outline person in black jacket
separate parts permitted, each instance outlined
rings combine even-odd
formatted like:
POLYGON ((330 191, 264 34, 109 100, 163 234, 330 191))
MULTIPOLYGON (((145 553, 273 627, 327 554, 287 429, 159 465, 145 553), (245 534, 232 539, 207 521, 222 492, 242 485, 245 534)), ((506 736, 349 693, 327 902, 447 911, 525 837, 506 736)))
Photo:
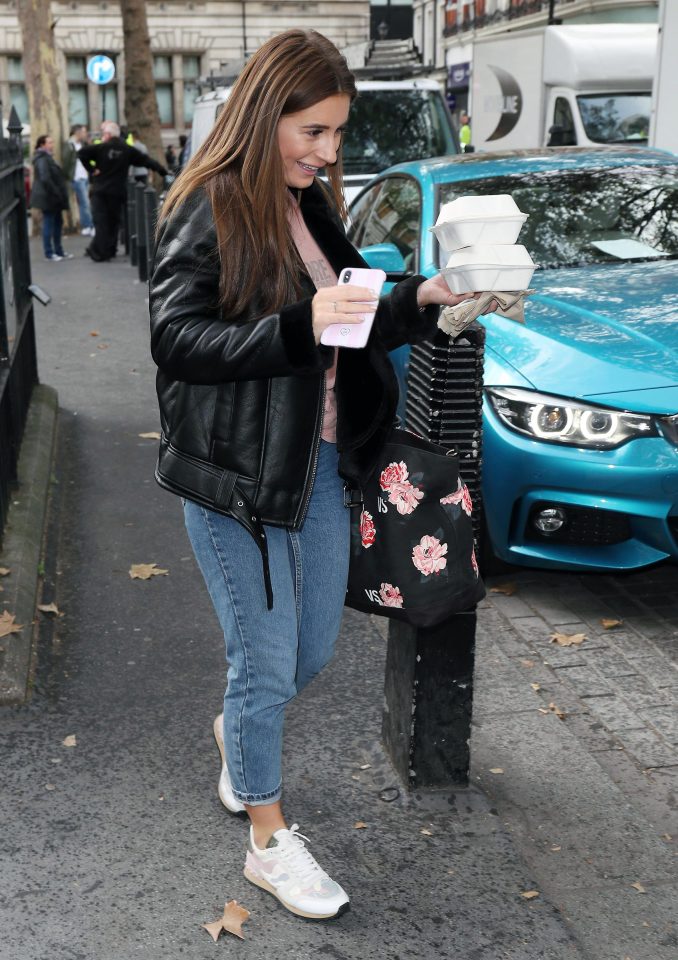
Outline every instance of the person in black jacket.
POLYGON ((83 146, 77 157, 91 175, 91 203, 95 235, 84 253, 96 262, 108 261, 116 256, 118 236, 125 198, 129 166, 149 168, 164 176, 168 173, 166 168, 145 153, 126 143, 120 138, 120 126, 112 121, 104 121, 101 126, 101 143, 83 146))
POLYGON ((32 159, 34 175, 31 197, 31 207, 42 211, 43 218, 42 235, 45 260, 58 261, 65 259, 72 259, 72 254, 65 252, 62 243, 62 211, 68 209, 69 204, 66 180, 61 168, 53 158, 54 139, 47 135, 42 135, 37 138, 35 152, 32 159))
MULTIPOLYGON (((394 418, 399 390, 387 350, 434 335, 439 304, 455 305, 465 297, 452 295, 441 277, 410 276, 380 300, 370 338, 362 350, 322 345, 321 335, 330 324, 354 325, 375 302, 369 288, 336 282, 341 268, 366 265, 343 231, 341 140, 357 88, 345 60, 331 42, 316 32, 294 29, 270 39, 247 61, 214 127, 171 188, 162 207, 150 286, 151 348, 156 365, 162 432, 156 477, 161 486, 183 497, 186 528, 225 636, 229 684, 213 730, 222 761, 218 792, 224 807, 251 820, 244 875, 297 915, 319 919, 334 917, 348 909, 348 894, 315 862, 295 824, 288 828, 281 806, 282 733, 284 709, 331 658, 341 619, 349 561, 349 511, 344 507, 343 478, 359 485, 369 474, 394 418), (317 179, 324 169, 330 186, 317 179)), ((319 732, 309 728, 308 741, 317 744, 319 732)))

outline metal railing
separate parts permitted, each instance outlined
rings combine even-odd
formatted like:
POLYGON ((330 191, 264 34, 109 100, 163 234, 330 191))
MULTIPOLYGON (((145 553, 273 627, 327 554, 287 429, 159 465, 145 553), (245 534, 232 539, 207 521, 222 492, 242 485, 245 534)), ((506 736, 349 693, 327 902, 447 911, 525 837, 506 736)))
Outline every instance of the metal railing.
POLYGON ((1 541, 13 490, 16 485, 19 452, 33 387, 38 381, 27 219, 27 205, 21 137, 22 125, 13 106, 8 125, 9 138, 5 138, 0 123, 0 537, 1 541))

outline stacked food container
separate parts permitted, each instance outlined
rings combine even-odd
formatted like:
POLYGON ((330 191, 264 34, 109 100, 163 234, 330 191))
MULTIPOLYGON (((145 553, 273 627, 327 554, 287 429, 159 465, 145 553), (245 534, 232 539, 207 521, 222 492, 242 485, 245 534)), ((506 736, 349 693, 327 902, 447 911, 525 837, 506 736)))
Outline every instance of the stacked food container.
POLYGON ((431 229, 449 258, 441 271, 452 293, 518 291, 528 288, 536 266, 525 247, 515 242, 528 215, 521 212, 510 195, 461 196, 443 206, 435 226, 431 229))

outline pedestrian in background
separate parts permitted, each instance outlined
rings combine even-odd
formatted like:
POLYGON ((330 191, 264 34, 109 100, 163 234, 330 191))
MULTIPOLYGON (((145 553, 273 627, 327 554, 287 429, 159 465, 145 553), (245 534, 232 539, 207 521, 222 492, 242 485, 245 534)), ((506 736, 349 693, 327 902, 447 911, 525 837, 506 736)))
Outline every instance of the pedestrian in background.
POLYGON ((178 164, 178 169, 179 171, 183 169, 187 163, 190 156, 190 140, 186 135, 182 134, 179 137, 179 142, 180 150, 178 164))
POLYGON ((66 178, 61 168, 53 157, 54 139, 47 135, 42 135, 37 138, 35 152, 32 160, 34 175, 31 197, 31 207, 42 211, 42 237, 45 260, 58 261, 65 259, 72 259, 73 255, 64 251, 62 243, 62 211, 68 209, 69 203, 66 178))
POLYGON ((343 477, 360 486, 373 467, 395 415, 399 387, 387 351, 405 343, 432 337, 437 331, 438 304, 456 304, 472 294, 452 295, 442 278, 411 277, 399 283, 379 303, 368 345, 360 350, 322 346, 321 335, 330 324, 359 324, 365 311, 377 306, 369 288, 336 282, 342 267, 366 266, 342 229, 346 211, 342 190, 341 144, 356 86, 343 55, 319 32, 294 29, 269 39, 247 62, 210 134, 169 191, 163 204, 150 287, 151 336, 163 430, 156 476, 161 485, 183 497, 186 527, 225 636, 229 683, 213 729, 222 759, 218 793, 227 810, 250 816, 244 876, 300 916, 325 920, 348 909, 348 894, 316 863, 295 823, 288 827, 281 808, 283 718, 286 707, 331 659, 343 612, 349 561, 350 512, 344 505, 343 477), (324 170, 329 186, 317 179, 324 170))
POLYGON ((166 165, 171 173, 175 173, 177 168, 178 160, 174 146, 171 144, 166 147, 165 155, 166 165))
POLYGON ((467 113, 463 112, 460 115, 459 139, 462 152, 466 152, 467 148, 472 144, 472 137, 470 123, 470 117, 467 113))
POLYGON ((93 236, 94 232, 89 195, 89 174, 77 157, 83 145, 88 144, 88 131, 86 125, 76 124, 71 127, 70 132, 62 153, 63 167, 64 174, 70 182, 78 204, 80 231, 83 236, 93 236))
POLYGON ((164 176, 167 172, 166 168, 152 158, 122 141, 119 125, 112 121, 104 121, 101 126, 101 142, 82 147, 79 153, 79 159, 85 165, 93 164, 91 188, 91 200, 95 234, 85 252, 95 262, 109 261, 116 256, 118 237, 123 208, 126 198, 126 185, 130 166, 149 168, 164 176))

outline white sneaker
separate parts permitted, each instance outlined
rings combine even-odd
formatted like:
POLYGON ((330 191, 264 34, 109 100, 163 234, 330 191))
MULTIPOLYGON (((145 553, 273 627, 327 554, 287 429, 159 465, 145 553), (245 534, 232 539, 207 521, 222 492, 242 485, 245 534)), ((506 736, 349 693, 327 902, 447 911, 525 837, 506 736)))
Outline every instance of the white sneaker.
POLYGON ((290 829, 280 829, 275 832, 263 850, 256 847, 251 826, 244 872, 244 876, 254 884, 271 893, 289 910, 296 915, 311 919, 329 919, 345 913, 349 908, 349 899, 344 890, 323 871, 303 843, 307 838, 298 833, 298 825, 294 824, 290 829))
POLYGON ((45 256, 45 261, 53 261, 55 262, 60 261, 64 258, 63 257, 54 253, 50 254, 45 256))
POLYGON ((215 718, 213 729, 215 738, 221 755, 222 767, 218 787, 218 793, 221 801, 228 811, 235 814, 240 814, 245 813, 245 806, 234 796, 231 784, 225 757, 225 752, 223 738, 223 713, 215 718))
POLYGON ((91 236, 92 234, 92 228, 85 228, 81 229, 80 234, 83 236, 91 236))

